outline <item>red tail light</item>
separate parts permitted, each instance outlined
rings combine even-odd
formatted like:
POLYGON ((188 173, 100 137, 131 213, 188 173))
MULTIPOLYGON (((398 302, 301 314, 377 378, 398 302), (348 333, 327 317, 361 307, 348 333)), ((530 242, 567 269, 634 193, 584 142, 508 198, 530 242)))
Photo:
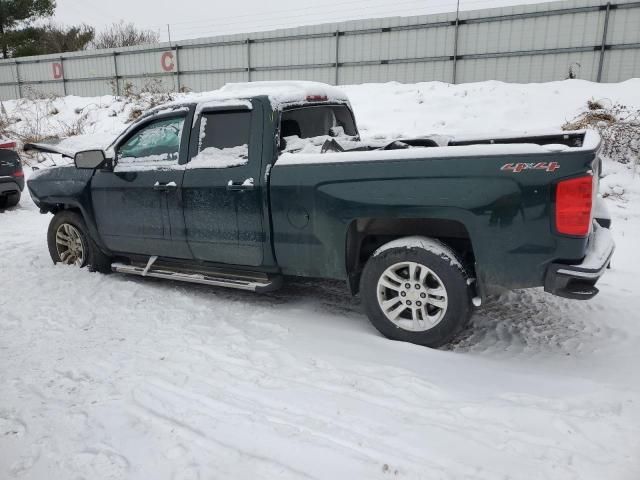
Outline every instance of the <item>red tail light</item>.
POLYGON ((557 184, 556 191, 555 220, 557 233, 576 236, 584 236, 588 235, 591 225, 592 219, 591 215, 592 209, 594 186, 594 179, 592 175, 561 181, 557 184))
POLYGON ((24 177, 24 172, 20 166, 19 168, 12 173, 12 176, 16 178, 24 177))
POLYGON ((306 98, 306 100, 310 102, 313 101, 327 101, 328 97, 325 95, 308 95, 306 98))

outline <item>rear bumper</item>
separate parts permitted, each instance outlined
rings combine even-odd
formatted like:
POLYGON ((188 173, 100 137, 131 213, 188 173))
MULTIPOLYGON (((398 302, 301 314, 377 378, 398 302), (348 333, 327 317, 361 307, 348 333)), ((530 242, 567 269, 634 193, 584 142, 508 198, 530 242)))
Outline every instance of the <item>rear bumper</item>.
POLYGON ((24 179, 20 178, 8 177, 0 177, 0 195, 5 195, 22 191, 24 187, 24 179))
POLYGON ((551 263, 546 271, 544 290, 555 295, 572 299, 586 300, 594 297, 600 291, 594 286, 610 263, 615 247, 610 230, 594 223, 594 230, 589 239, 587 247, 587 254, 580 264, 572 265, 557 263, 551 263))

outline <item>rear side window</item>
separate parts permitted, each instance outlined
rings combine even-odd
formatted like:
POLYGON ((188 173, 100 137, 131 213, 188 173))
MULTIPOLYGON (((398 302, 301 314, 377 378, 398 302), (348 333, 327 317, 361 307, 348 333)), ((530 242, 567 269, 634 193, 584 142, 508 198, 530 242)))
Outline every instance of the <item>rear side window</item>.
POLYGON ((281 138, 296 136, 302 139, 323 136, 354 136, 357 134, 353 118, 350 111, 347 106, 341 105, 322 105, 318 106, 308 106, 284 111, 282 115, 281 124, 281 138))
POLYGON ((188 168, 227 168, 248 164, 251 111, 225 111, 223 112, 206 112, 202 114, 198 140, 198 153, 190 162, 188 168))

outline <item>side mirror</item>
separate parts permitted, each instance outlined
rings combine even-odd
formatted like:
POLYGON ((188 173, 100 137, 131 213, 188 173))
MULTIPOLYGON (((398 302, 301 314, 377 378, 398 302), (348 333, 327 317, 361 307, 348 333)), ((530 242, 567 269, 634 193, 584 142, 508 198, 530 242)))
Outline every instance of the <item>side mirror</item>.
POLYGON ((86 150, 88 151, 77 152, 75 155, 74 160, 76 168, 81 169, 96 169, 101 167, 105 165, 106 159, 104 152, 101 150, 86 150))

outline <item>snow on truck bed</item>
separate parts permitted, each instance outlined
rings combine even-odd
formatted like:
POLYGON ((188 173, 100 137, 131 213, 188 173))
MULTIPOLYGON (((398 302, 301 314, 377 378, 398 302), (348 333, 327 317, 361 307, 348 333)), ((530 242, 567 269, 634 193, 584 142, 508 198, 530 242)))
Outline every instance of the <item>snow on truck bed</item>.
MULTIPOLYGON (((330 152, 320 153, 321 142, 316 142, 312 139, 303 139, 293 144, 302 151, 292 152, 288 151, 282 154, 275 165, 277 166, 329 163, 343 163, 398 160, 479 156, 502 155, 520 155, 558 153, 567 151, 587 151, 596 149, 600 143, 600 136, 594 131, 543 132, 547 135, 553 135, 584 134, 584 139, 582 145, 578 147, 571 147, 563 144, 507 143, 460 145, 449 145, 433 147, 414 147, 402 149, 388 150, 330 152)), ((457 137, 450 140, 473 142, 473 138, 457 137)), ((513 136, 498 136, 490 138, 501 140, 513 138, 513 136)), ((484 139, 477 138, 479 143, 484 139)))

